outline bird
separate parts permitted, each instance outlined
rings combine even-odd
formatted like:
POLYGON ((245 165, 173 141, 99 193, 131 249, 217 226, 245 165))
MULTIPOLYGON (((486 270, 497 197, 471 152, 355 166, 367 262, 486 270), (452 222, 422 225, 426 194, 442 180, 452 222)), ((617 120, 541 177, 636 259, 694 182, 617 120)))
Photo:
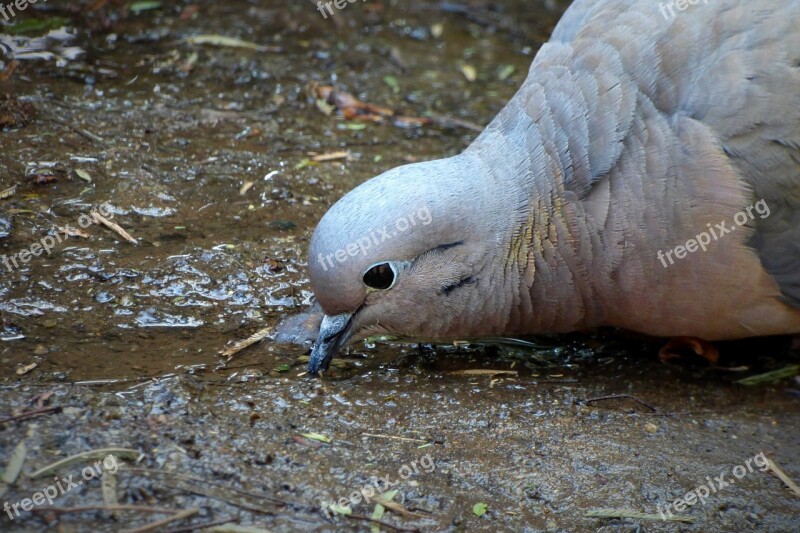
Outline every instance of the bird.
POLYGON ((386 336, 411 342, 445 342, 579 331, 606 326, 664 338, 682 337, 714 341, 800 333, 800 2, 780 0, 720 0, 670 3, 647 0, 575 0, 557 24, 548 42, 539 49, 521 88, 469 146, 456 156, 396 167, 361 184, 338 200, 320 219, 309 243, 308 272, 315 299, 325 314, 307 366, 311 375, 325 369, 342 346, 365 338, 386 336))

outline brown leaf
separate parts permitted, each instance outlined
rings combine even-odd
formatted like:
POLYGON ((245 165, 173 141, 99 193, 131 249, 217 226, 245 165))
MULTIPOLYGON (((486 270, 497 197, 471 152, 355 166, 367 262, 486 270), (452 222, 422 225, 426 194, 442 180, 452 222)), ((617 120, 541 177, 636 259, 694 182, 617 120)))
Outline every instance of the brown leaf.
POLYGON ((27 365, 19 367, 16 370, 16 374, 20 376, 28 373, 34 369, 38 366, 38 363, 34 362, 27 365))
POLYGON ((32 175, 33 183, 37 185, 43 185, 51 183, 56 182, 58 177, 54 174, 43 172, 32 175))
POLYGON ((690 337, 674 337, 664 346, 659 350, 659 358, 662 363, 672 359, 681 357, 681 352, 691 351, 697 355, 701 356, 713 364, 717 363, 719 358, 719 352, 717 348, 707 341, 701 339, 690 337))
POLYGON ((29 123, 33 118, 36 112, 35 108, 31 103, 19 101, 14 95, 8 95, 0 96, 0 129, 22 127, 29 123))
POLYGON ((326 86, 315 84, 310 85, 311 94, 317 99, 323 100, 326 103, 333 106, 340 111, 345 118, 372 121, 377 122, 394 115, 394 110, 387 108, 378 106, 360 101, 351 94, 344 91, 338 90, 331 86, 326 86))

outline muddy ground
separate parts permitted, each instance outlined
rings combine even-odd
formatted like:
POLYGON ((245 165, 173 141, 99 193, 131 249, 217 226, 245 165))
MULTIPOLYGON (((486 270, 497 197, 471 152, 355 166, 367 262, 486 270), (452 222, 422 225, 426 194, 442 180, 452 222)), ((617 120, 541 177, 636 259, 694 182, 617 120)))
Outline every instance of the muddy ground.
MULTIPOLYGON (((395 165, 452 155, 467 145, 522 83, 528 64, 569 2, 354 2, 325 20, 311 1, 51 2, 30 5, 13 22, 74 28, 74 40, 46 44, 53 56, 21 59, 9 79, 0 82, 9 128, 0 133, 0 192, 16 186, 0 203, 0 255, 19 258, 18 267, 0 265, 0 392, 0 461, 9 477, 24 445, 22 473, 11 486, 0 485, 0 503, 16 504, 68 476, 81 481, 87 461, 67 465, 34 479, 34 471, 77 453, 112 447, 136 450, 137 459, 106 459, 99 474, 38 507, 0 513, 0 530, 117 531, 171 518, 159 531, 189 531, 220 524, 272 531, 393 531, 800 531, 800 500, 760 464, 768 456, 792 478, 800 481, 800 385, 793 378, 748 388, 736 380, 799 362, 783 339, 726 345, 718 368, 692 357, 664 364, 656 358, 660 342, 611 332, 541 340, 539 349, 358 344, 324 380, 303 376, 307 347, 261 342, 219 369, 221 348, 310 305, 304 254, 315 223, 337 198, 359 183, 395 165), (434 117, 425 127, 348 120, 308 95, 315 81, 410 117, 434 117), (321 502, 338 501, 361 489, 369 496, 374 480, 401 505, 370 524, 376 501, 348 503, 352 516, 325 514, 321 502), (664 506, 711 482, 708 498, 672 515, 692 522, 586 516, 593 510, 620 510, 658 515, 664 506), (103 225, 80 226, 81 216, 101 208, 137 241, 134 245, 103 225), (19 253, 69 225, 73 232, 47 254, 21 259, 19 253), (348 151, 348 158, 316 163, 314 155, 348 151), (190 40, 199 35, 217 35, 210 44, 190 40), (719 475, 734 482, 719 489, 719 475)), ((47 32, 28 28, 26 38, 47 32)))

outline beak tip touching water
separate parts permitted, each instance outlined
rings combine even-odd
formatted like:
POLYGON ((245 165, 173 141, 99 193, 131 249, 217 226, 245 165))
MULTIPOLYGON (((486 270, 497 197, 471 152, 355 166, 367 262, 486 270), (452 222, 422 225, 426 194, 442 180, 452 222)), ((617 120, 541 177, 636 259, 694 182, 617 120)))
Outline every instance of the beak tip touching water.
POLYGON ((308 368, 308 373, 312 375, 317 375, 320 370, 324 371, 328 369, 331 361, 338 351, 349 339, 351 335, 349 326, 353 315, 349 314, 343 314, 334 316, 325 316, 322 321, 319 334, 309 359, 308 368))

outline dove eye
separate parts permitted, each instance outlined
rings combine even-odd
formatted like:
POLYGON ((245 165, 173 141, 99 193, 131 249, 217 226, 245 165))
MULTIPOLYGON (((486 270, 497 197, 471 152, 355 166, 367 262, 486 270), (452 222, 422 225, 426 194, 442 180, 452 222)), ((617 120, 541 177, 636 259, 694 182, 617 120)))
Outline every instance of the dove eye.
POLYGON ((364 284, 371 288, 381 290, 389 289, 394 285, 396 278, 396 274, 393 267, 390 263, 382 263, 371 266, 365 273, 363 277, 364 284))

